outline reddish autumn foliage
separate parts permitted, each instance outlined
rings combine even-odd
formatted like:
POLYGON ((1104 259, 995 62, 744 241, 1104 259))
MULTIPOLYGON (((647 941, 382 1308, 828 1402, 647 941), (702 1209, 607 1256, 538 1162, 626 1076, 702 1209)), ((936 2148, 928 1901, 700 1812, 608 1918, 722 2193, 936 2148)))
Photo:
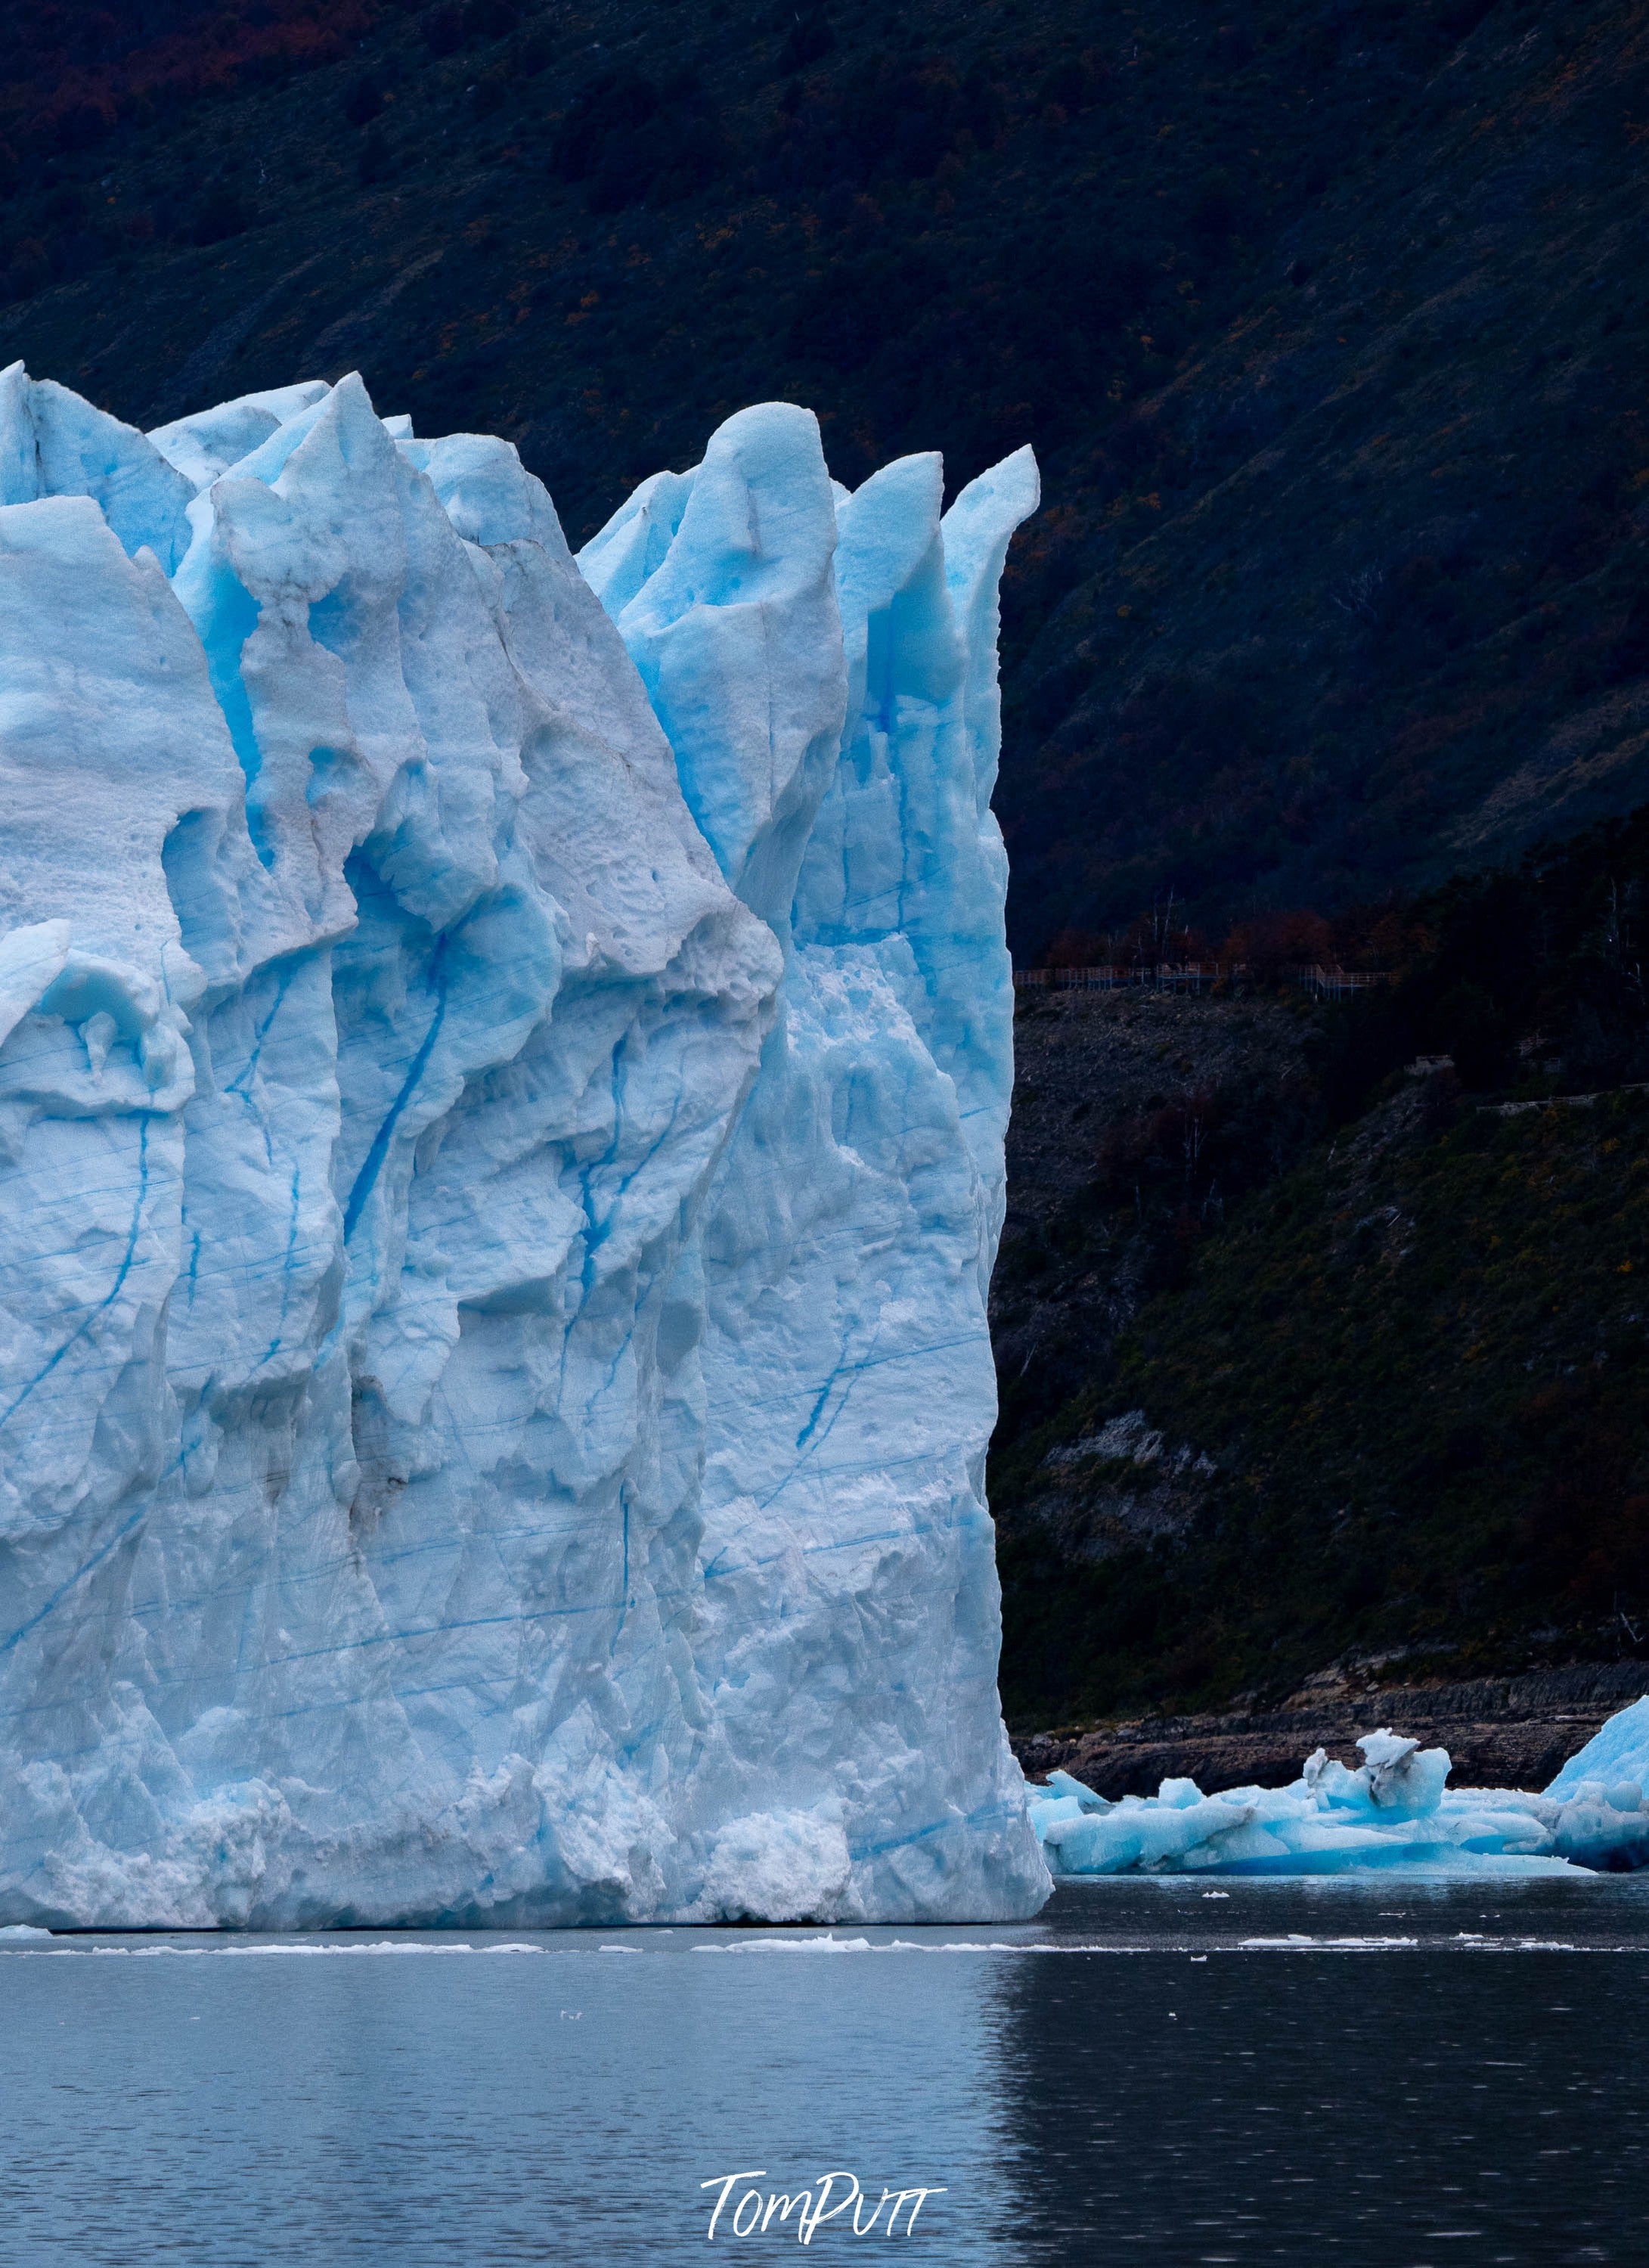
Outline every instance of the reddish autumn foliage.
POLYGON ((362 37, 383 11, 380 0, 138 0, 118 12, 79 0, 0 0, 0 166, 55 150, 84 150, 103 138, 122 119, 210 92, 225 92, 335 60, 362 37))

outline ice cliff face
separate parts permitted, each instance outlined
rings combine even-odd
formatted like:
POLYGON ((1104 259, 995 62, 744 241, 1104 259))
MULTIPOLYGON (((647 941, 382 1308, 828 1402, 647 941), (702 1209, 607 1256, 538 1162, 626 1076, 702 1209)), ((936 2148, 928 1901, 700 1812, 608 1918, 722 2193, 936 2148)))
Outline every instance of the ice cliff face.
POLYGON ((942 519, 937 460, 895 463, 850 497, 829 482, 812 417, 777 404, 730 420, 694 472, 649 482, 575 563, 544 491, 497 439, 416 440, 351 379, 248 397, 144 437, 15 366, 0 377, 0 1919, 110 1925, 1005 1916, 1034 1910, 1048 1881, 996 1709, 997 1596, 982 1469, 995 1403, 983 1299, 999 1222, 1012 1021, 994 821, 996 587, 1010 533, 1036 498, 1028 452, 973 484, 942 519))

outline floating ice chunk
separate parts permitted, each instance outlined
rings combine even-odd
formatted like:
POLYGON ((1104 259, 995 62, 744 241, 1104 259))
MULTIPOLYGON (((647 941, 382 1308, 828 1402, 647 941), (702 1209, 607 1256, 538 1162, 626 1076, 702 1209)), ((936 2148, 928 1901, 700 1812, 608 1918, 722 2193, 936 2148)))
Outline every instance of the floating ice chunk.
POLYGON ((1649 1783, 1649 1695, 1611 1715, 1597 1734, 1566 1764, 1545 1790, 1548 1796, 1564 1798, 1578 1793, 1586 1782, 1641 1787, 1649 1783))
MULTIPOLYGON (((1108 1800, 1096 1793, 1070 1774, 1061 1770, 1055 1770, 1049 1774, 1048 1786, 1060 1800, 1075 1804, 1078 1811, 1083 1813, 1107 1811, 1112 1808, 1108 1800)), ((1174 1785, 1187 1786, 1191 1784, 1164 1781, 1163 1789, 1174 1785)))
POLYGON ((1639 1702, 1611 1721, 1542 1796, 1512 1791, 1447 1788, 1448 1756, 1386 1729, 1361 1737, 1365 1764, 1354 1772, 1316 1749, 1294 1784, 1283 1789, 1243 1788, 1205 1800, 1191 1780, 1165 1779, 1155 1799, 1126 1798, 1111 1806, 1063 1771, 1050 1775, 1048 1788, 1030 1790, 1031 1817, 1055 1871, 1070 1874, 1179 1871, 1298 1874, 1398 1867, 1454 1873, 1563 1871, 1569 1865, 1614 1870, 1649 1865, 1649 1813, 1639 1781, 1572 1777, 1585 1757, 1609 1766, 1643 1743, 1649 1703, 1639 1702))

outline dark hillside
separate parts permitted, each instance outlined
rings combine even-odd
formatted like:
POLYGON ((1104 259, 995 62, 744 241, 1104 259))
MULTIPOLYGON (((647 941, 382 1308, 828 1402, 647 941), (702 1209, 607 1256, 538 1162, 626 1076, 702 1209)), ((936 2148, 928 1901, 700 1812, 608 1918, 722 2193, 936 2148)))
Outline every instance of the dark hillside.
POLYGON ((1306 1063, 1317 1023, 1304 999, 1185 998, 1147 990, 1115 992, 1020 993, 1015 1020, 1016 1093, 1007 1142, 1008 1209, 990 1298, 1001 1410, 992 1452, 998 1462, 1084 1388, 1145 1299, 1182 1278, 1193 1253, 1244 1197, 1295 1163, 1325 1122, 1323 1097, 1306 1063))
MULTIPOLYGON (((1633 333, 1643 321, 1645 18, 1628 11, 1548 6, 1489 11, 1459 49, 1358 134, 1356 156, 1280 230, 1239 320, 1204 342, 1137 410, 1139 461, 1082 563, 1087 579, 1056 608, 1012 683, 1016 756, 1005 801, 1018 873, 1036 878, 1047 922, 1123 920, 1169 882, 1206 916, 1257 887, 1277 902, 1328 906, 1516 850, 1640 798, 1648 777, 1649 453, 1633 333)), ((1385 57, 1379 11, 1359 11, 1368 66, 1385 57)))
POLYGON ((1003 1688, 1011 1715, 1038 1722, 1145 1701, 1226 1699, 1242 1688, 1288 1692, 1306 1674, 1344 1655, 1397 1653, 1466 1671, 1638 1651, 1649 1638, 1649 1379, 1642 1284, 1649 1262, 1649 1097, 1503 1116, 1469 1108, 1442 1131, 1426 1125, 1436 1102, 1417 1081, 1337 1146, 1286 1178, 1201 1256, 1186 1285, 1145 1306, 1101 1379, 997 1471, 992 1484, 1011 1609, 1003 1688))
POLYGON ((1414 1676, 1481 1677, 1571 1662, 1649 1661, 1649 1007, 1643 931, 1649 903, 1649 811, 1483 878, 1459 880, 1390 917, 1403 966, 1390 989, 1329 1009, 1239 999, 1149 1004, 1125 994, 1021 996, 1022 1058, 1038 1090, 1010 1154, 1010 1226, 993 1294, 1005 1413, 990 1469, 1005 1588, 1004 1698, 1027 1727, 1140 1706, 1211 1707, 1243 1692, 1275 1702, 1330 1662, 1390 1661, 1414 1676), (1152 1064, 1149 1097, 1087 1067, 1131 1052, 1152 1064))
POLYGON ((117 11, 72 0, 0 0, 0 348, 144 423, 239 390, 360 366, 379 401, 431 430, 481 425, 514 437, 580 538, 648 471, 694 460, 711 423, 746 401, 783 393, 817 405, 842 477, 909 447, 941 446, 955 482, 1027 438, 1044 460, 1047 503, 1012 569, 1006 656, 1010 741, 1000 800, 1015 862, 1015 946, 1032 957, 1054 931, 1124 923, 1170 885, 1205 926, 1257 905, 1363 900, 1642 798, 1649 726, 1643 526, 1649 456, 1638 395, 1649 318, 1640 146, 1649 117, 1649 1, 1258 0, 1235 12, 1196 0, 1101 11, 1074 0, 931 0, 890 18, 858 1, 440 1, 418 10, 385 0, 140 0, 117 11))

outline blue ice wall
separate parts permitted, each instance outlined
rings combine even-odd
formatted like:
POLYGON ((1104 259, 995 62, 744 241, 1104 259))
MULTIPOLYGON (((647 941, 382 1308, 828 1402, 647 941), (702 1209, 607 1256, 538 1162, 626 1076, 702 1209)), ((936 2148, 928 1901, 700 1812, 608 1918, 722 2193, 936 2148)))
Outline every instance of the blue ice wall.
POLYGON ((1012 1005, 994 821, 996 585, 1011 529, 1036 500, 1027 453, 974 484, 941 519, 937 464, 913 459, 842 498, 806 412, 772 404, 730 420, 693 473, 649 482, 575 563, 545 491, 490 438, 416 440, 351 379, 244 398, 144 438, 18 366, 0 376, 0 1918, 112 1925, 1005 1916, 1034 1911, 1048 1881, 996 1708, 997 1596, 982 1467, 995 1404, 983 1300, 999 1224, 1012 1005))

